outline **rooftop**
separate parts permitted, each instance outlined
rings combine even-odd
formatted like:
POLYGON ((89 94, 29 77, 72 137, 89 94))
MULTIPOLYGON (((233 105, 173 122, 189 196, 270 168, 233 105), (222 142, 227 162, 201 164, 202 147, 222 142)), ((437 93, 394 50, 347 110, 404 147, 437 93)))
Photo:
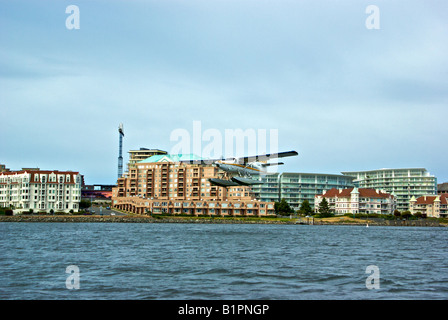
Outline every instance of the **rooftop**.
POLYGON ((327 198, 332 197, 351 197, 352 192, 354 192, 358 191, 359 193, 359 197, 370 198, 388 198, 392 196, 391 194, 379 190, 367 188, 353 188, 339 189, 333 188, 320 195, 315 195, 318 196, 322 196, 327 198))
POLYGON ((416 201, 416 204, 433 204, 435 200, 436 201, 440 201, 441 204, 448 204, 448 197, 443 195, 434 196, 430 195, 432 196, 420 196, 420 197, 416 199, 414 198, 410 200, 412 201, 416 201))
POLYGON ((166 154, 162 155, 155 155, 148 158, 137 163, 146 163, 165 162, 175 162, 186 161, 199 160, 203 160, 202 158, 194 154, 181 154, 175 155, 166 154))

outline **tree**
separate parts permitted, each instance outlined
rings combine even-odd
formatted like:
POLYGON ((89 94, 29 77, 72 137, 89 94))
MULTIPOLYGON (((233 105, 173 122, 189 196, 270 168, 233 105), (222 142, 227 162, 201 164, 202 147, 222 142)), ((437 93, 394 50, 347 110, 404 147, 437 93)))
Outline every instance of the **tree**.
POLYGON ((421 212, 416 212, 414 215, 415 217, 420 219, 421 217, 422 219, 423 215, 421 212))
POLYGON ((327 198, 323 198, 319 205, 318 210, 319 214, 323 217, 329 217, 333 215, 328 203, 329 202, 325 199, 327 198))
POLYGON ((81 209, 85 209, 90 207, 90 201, 83 199, 80 201, 79 208, 81 209))
POLYGON ((308 200, 304 200, 301 204, 299 211, 300 214, 305 216, 310 215, 314 212, 313 211, 310 204, 308 200))
POLYGON ((276 202, 274 203, 274 207, 276 214, 283 215, 289 215, 295 212, 294 211, 285 199, 281 199, 281 201, 280 202, 276 202))
POLYGON ((404 218, 407 219, 411 217, 412 215, 413 214, 409 211, 405 211, 400 215, 404 218))
POLYGON ((395 211, 394 209, 394 215, 397 219, 398 218, 401 216, 401 212, 400 211, 396 209, 395 211))

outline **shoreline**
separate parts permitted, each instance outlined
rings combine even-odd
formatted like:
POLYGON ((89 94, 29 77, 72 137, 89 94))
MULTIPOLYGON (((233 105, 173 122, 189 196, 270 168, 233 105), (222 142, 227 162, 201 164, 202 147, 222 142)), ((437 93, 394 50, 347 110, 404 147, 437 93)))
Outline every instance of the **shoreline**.
POLYGON ((191 223, 214 224, 266 224, 289 225, 333 225, 364 226, 367 224, 370 226, 388 226, 445 227, 448 225, 438 223, 438 221, 414 220, 400 221, 402 220, 385 220, 380 222, 367 219, 368 220, 333 219, 329 220, 321 219, 314 219, 314 224, 300 218, 277 220, 277 218, 263 219, 243 217, 224 218, 216 217, 212 218, 206 217, 156 217, 132 215, 114 216, 86 215, 16 215, 14 216, 0 216, 0 222, 11 222, 66 223, 191 223))

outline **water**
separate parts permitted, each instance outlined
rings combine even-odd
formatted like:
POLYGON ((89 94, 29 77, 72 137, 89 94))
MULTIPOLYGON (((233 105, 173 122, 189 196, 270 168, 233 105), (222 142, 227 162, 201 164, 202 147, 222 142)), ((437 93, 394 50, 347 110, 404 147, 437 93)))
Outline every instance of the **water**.
POLYGON ((1 250, 0 255, 0 299, 205 299, 210 300, 285 299, 289 300, 328 299, 448 299, 448 228, 350 226, 193 224, 83 223, 0 223, 1 250), (67 290, 66 279, 71 275, 65 272, 68 265, 77 265, 80 271, 79 289, 67 290), (366 279, 371 275, 365 271, 370 264, 379 267, 379 289, 366 289, 366 279))

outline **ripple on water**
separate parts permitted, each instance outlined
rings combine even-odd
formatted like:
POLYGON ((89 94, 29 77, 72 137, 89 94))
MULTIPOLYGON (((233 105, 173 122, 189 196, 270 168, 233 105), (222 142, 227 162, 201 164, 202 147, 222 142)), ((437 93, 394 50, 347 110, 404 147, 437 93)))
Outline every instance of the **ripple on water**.
POLYGON ((27 223, 4 224, 0 225, 0 234, 9 240, 2 242, 0 299, 448 299, 448 246, 446 228, 377 227, 368 229, 359 227, 337 226, 229 225, 162 224, 27 223), (66 278, 65 267, 74 264, 80 267, 80 290, 68 290, 65 285, 66 278), (380 290, 366 289, 366 268, 370 265, 377 265, 380 271, 380 290))

